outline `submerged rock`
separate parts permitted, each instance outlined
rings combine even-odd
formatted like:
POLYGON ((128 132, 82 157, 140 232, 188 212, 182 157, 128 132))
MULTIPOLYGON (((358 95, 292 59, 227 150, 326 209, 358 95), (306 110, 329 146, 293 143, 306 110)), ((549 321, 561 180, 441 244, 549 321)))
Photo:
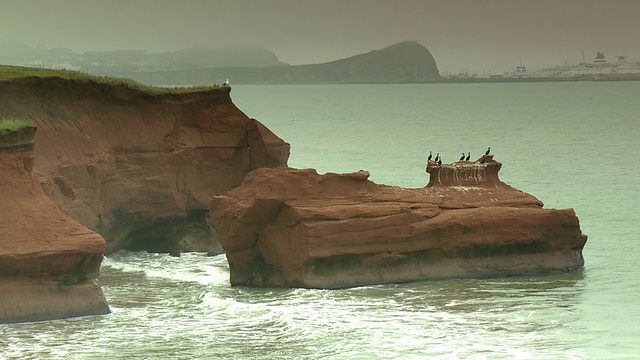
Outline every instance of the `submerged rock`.
POLYGON ((26 127, 0 136, 0 228, 0 323, 43 320, 108 313, 109 309, 101 290, 96 283, 100 266, 106 246, 103 238, 63 213, 45 194, 36 180, 31 177, 33 162, 33 138, 36 127, 26 127))
POLYGON ((544 209, 541 201, 500 181, 497 174, 502 164, 488 157, 479 162, 465 162, 439 166, 432 161, 427 167, 432 179, 426 188, 411 189, 377 184, 369 180, 366 170, 348 174, 318 174, 314 169, 270 168, 257 169, 248 174, 241 186, 211 200, 211 217, 230 264, 230 280, 233 285, 323 288, 341 288, 372 284, 394 283, 440 278, 497 276, 571 271, 583 265, 582 249, 587 239, 581 232, 578 219, 572 209, 544 209))

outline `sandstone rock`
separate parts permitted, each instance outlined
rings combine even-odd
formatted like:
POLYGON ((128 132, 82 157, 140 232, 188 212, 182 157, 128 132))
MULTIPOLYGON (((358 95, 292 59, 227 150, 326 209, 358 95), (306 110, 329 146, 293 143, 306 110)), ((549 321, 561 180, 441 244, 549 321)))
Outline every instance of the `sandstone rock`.
POLYGON ((75 316, 109 313, 109 309, 101 290, 97 285, 96 281, 106 245, 103 238, 63 213, 45 194, 36 180, 31 177, 31 168, 33 164, 32 140, 36 128, 30 127, 0 137, 0 234, 0 323, 42 320, 75 316))
POLYGON ((105 237, 109 252, 122 248, 164 252, 197 251, 220 252, 221 248, 214 234, 208 214, 208 203, 211 196, 224 193, 239 185, 250 170, 265 166, 270 167, 286 165, 289 153, 289 145, 273 134, 255 119, 250 119, 232 104, 229 87, 200 92, 180 94, 154 94, 122 85, 109 85, 89 80, 67 80, 59 78, 24 78, 0 83, 0 118, 28 118, 36 121, 39 129, 35 137, 35 163, 33 173, 48 196, 67 214, 105 237))
POLYGON ((367 172, 318 175, 314 169, 265 168, 252 171, 240 186, 224 195, 212 197, 211 217, 229 261, 231 284, 236 285, 323 288, 338 288, 372 284, 391 283, 450 277, 475 277, 571 271, 582 266, 583 260, 581 251, 586 241, 580 230, 579 221, 572 209, 556 210, 544 209, 541 201, 500 181, 497 175, 502 164, 488 157, 485 162, 461 163, 439 166, 432 162, 426 170, 432 175, 428 187, 411 189, 382 185, 369 181, 367 172))

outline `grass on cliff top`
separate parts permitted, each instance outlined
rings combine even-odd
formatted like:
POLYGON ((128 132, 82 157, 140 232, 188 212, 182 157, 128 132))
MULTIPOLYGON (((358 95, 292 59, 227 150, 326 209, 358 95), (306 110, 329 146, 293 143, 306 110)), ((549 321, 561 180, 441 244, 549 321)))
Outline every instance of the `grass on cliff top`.
POLYGON ((34 122, 28 120, 16 119, 0 119, 0 136, 8 133, 17 131, 21 129, 35 126, 34 122))
POLYGON ((119 85, 153 94, 184 93, 188 93, 206 91, 221 87, 217 85, 207 86, 181 87, 158 87, 141 84, 130 79, 105 76, 97 76, 91 75, 77 71, 67 70, 42 69, 38 68, 21 67, 5 65, 0 65, 0 81, 29 77, 58 77, 69 80, 73 79, 78 80, 90 80, 109 85, 119 85))

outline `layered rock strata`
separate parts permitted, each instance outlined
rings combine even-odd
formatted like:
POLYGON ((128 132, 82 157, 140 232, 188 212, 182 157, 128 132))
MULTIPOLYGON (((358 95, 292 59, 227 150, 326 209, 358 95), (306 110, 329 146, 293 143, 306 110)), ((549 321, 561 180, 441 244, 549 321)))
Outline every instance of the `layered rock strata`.
POLYGON ((35 127, 29 127, 0 135, 0 233, 0 323, 43 320, 76 316, 108 313, 109 309, 101 290, 95 283, 106 246, 104 239, 65 214, 45 195, 38 182, 30 176, 34 161, 32 147, 35 127))
POLYGON ((543 203, 533 196, 508 186, 497 178, 501 164, 488 157, 484 162, 470 162, 439 166, 431 161, 427 169, 431 176, 430 185, 424 188, 410 189, 377 184, 368 180, 369 174, 365 171, 348 174, 317 174, 315 170, 284 168, 255 170, 247 176, 241 186, 211 200, 211 216, 230 264, 230 280, 233 285, 321 288, 340 288, 372 284, 407 282, 428 279, 456 277, 478 277, 572 271, 583 266, 582 249, 587 239, 581 232, 578 219, 572 209, 555 210, 543 208, 543 203))
POLYGON ((49 197, 65 212, 85 226, 98 232, 107 240, 109 252, 124 248, 162 252, 201 251, 222 252, 208 217, 208 203, 211 196, 227 192, 240 184, 248 172, 256 168, 286 165, 290 147, 256 120, 249 118, 231 102, 229 87, 199 92, 158 94, 137 89, 124 84, 111 85, 90 80, 68 80, 55 78, 26 78, 0 82, 0 117, 34 119, 39 127, 36 137, 34 174, 49 197))

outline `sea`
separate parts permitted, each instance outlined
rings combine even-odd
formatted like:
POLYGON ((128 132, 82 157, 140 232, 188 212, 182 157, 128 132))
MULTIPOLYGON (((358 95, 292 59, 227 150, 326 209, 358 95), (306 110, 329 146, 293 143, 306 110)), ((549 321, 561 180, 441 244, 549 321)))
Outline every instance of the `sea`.
POLYGON ((478 279, 455 279, 328 290, 232 287, 229 283, 229 271, 225 255, 209 257, 201 253, 186 253, 180 257, 142 252, 119 252, 105 258, 99 280, 113 312, 108 315, 29 323, 0 325, 0 359, 640 359, 640 256, 639 158, 640 152, 640 82, 585 82, 539 83, 352 85, 232 85, 232 101, 248 116, 257 119, 291 145, 290 167, 316 169, 319 173, 369 170, 373 182, 411 188, 424 187, 429 180, 425 168, 428 152, 439 153, 446 164, 469 152, 474 160, 490 146, 496 160, 502 162, 501 180, 542 200, 547 208, 573 208, 588 239, 584 252, 585 268, 566 274, 478 279))

